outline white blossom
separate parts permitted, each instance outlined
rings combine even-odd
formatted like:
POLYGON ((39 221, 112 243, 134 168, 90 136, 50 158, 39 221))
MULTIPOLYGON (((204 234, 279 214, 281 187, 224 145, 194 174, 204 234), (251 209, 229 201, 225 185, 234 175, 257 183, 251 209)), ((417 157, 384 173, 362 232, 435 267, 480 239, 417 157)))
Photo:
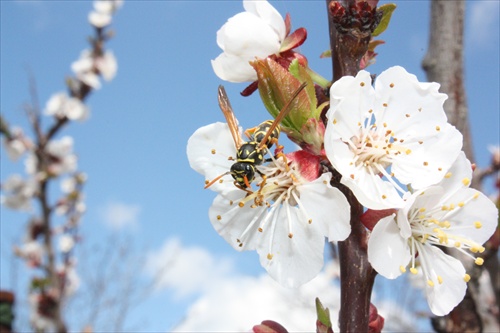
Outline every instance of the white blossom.
POLYGON ((380 74, 372 87, 370 73, 361 70, 356 77, 345 76, 333 84, 330 91, 331 98, 325 135, 325 152, 333 167, 342 174, 341 182, 350 188, 364 206, 371 209, 399 208, 405 206, 403 197, 407 190, 404 185, 410 185, 414 190, 436 184, 444 176, 458 155, 462 146, 462 135, 447 122, 443 104, 447 96, 438 92, 439 84, 418 82, 417 78, 401 67, 392 67, 380 74))
MULTIPOLYGON (((322 268, 325 237, 332 241, 344 240, 350 233, 350 208, 346 199, 340 191, 330 185, 331 173, 325 173, 314 179, 306 179, 295 161, 285 162, 286 158, 278 157, 268 164, 257 166, 258 170, 266 177, 265 184, 258 172, 254 184, 261 184, 256 189, 244 191, 234 185, 231 175, 224 176, 210 188, 218 193, 209 211, 210 221, 218 233, 237 250, 257 250, 261 264, 275 280, 286 287, 296 287, 314 278, 322 268)), ((235 160, 236 150, 227 124, 216 123, 198 129, 188 141, 187 153, 191 167, 210 180, 228 171, 235 160)))
POLYGON ((416 274, 421 271, 426 283, 425 290, 431 311, 438 316, 446 315, 464 298, 466 283, 470 278, 461 262, 442 251, 440 247, 452 248, 467 255, 479 265, 483 263, 482 257, 475 258, 474 254, 480 254, 485 250, 482 244, 487 241, 496 229, 498 221, 498 210, 490 199, 476 190, 469 188, 472 172, 470 163, 461 152, 455 163, 440 183, 414 192, 407 200, 406 205, 395 214, 383 218, 375 226, 368 241, 368 258, 371 264, 378 273, 390 279, 396 278, 406 271, 407 266, 410 266, 410 272, 416 274))
POLYGON ((217 33, 217 44, 223 51, 212 63, 213 70, 219 78, 231 82, 240 82, 255 81, 257 76, 253 68, 250 66, 249 61, 254 61, 256 57, 261 58, 265 58, 271 55, 279 53, 280 47, 286 36, 286 29, 284 20, 277 10, 270 4, 266 1, 254 1, 244 0, 243 4, 245 11, 237 14, 229 19, 221 28, 217 33))
POLYGON ((123 2, 122 0, 99 0, 94 2, 94 11, 90 12, 88 18, 90 23, 97 28, 103 28, 107 26, 111 23, 114 12, 122 6, 123 2))
POLYGON ((13 174, 3 183, 1 188, 5 195, 2 195, 1 199, 1 203, 7 207, 11 209, 28 211, 32 208, 31 201, 35 195, 37 191, 37 184, 35 180, 31 179, 25 180, 21 176, 17 174, 13 174))
POLYGON ((81 121, 87 119, 89 115, 89 111, 86 105, 76 98, 68 96, 65 92, 61 92, 51 96, 46 105, 45 112, 46 115, 54 116, 58 118, 67 118, 71 120, 79 120, 81 121))
POLYGON ((5 148, 8 156, 11 160, 16 161, 28 150, 32 147, 32 143, 30 139, 25 136, 21 128, 14 127, 10 130, 11 134, 11 138, 4 137, 3 142, 5 148))

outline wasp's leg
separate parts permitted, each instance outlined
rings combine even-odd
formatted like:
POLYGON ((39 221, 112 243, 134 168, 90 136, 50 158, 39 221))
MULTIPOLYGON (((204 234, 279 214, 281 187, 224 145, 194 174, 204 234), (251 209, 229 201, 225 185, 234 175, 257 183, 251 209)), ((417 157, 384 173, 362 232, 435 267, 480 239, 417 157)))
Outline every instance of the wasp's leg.
POLYGON ((253 135, 255 132, 259 127, 260 126, 256 126, 256 127, 251 128, 244 131, 244 134, 251 140, 253 139, 253 135))

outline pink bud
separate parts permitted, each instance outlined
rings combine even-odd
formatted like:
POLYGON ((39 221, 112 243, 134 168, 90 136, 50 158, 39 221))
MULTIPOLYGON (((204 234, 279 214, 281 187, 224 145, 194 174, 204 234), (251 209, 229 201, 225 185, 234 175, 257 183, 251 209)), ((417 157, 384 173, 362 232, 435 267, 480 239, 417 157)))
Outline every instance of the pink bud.
POLYGON ((361 221, 365 227, 371 231, 374 227, 381 219, 397 212, 397 210, 396 209, 374 210, 369 209, 364 213, 363 213, 361 217, 361 221))
POLYGON ((252 330, 255 333, 288 333, 288 331, 280 324, 276 322, 269 320, 263 320, 261 324, 257 325, 254 326, 252 330))
POLYGON ((379 333, 382 331, 384 324, 384 318, 378 314, 377 308, 371 303, 370 302, 369 319, 369 333, 379 333))

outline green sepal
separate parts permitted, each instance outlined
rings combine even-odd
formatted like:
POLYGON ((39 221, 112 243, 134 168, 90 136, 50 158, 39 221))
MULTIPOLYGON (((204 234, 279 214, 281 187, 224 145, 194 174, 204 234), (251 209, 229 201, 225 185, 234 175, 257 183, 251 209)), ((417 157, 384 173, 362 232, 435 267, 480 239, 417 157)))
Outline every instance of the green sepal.
POLYGON ((374 31, 373 30, 372 36, 377 36, 384 32, 387 28, 389 24, 392 14, 396 8, 396 4, 385 4, 377 8, 377 12, 382 12, 382 17, 380 22, 374 31))

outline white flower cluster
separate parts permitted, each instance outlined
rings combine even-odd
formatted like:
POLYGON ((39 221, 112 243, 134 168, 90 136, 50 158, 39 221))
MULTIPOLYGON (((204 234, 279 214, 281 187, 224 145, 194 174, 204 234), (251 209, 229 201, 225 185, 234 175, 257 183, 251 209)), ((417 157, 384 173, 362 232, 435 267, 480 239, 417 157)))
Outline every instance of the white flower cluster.
MULTIPOLYGON (((375 222, 368 244, 368 259, 379 274, 391 279, 398 277, 408 269, 415 274, 421 272, 426 281, 426 293, 430 308, 435 315, 446 315, 463 299, 469 277, 462 263, 443 251, 443 247, 466 253, 480 266, 484 260, 476 256, 484 251, 483 245, 497 228, 498 211, 493 202, 481 193, 469 188, 473 168, 461 150, 463 138, 456 128, 449 124, 443 108, 447 96, 439 92, 439 84, 422 82, 403 68, 396 66, 381 72, 373 83, 370 73, 363 70, 356 75, 343 77, 332 85, 329 92, 330 102, 324 134, 324 152, 318 156, 302 150, 285 155, 279 150, 267 160, 260 155, 258 164, 255 153, 257 138, 250 135, 250 145, 241 142, 234 120, 230 124, 216 123, 198 129, 188 141, 187 154, 191 167, 205 177, 207 186, 218 194, 208 212, 210 221, 219 234, 237 250, 257 250, 262 265, 272 277, 285 286, 294 287, 311 280, 322 268, 324 240, 337 241, 346 239, 350 233, 350 207, 344 195, 336 188, 331 186, 332 175, 321 167, 320 161, 327 161, 341 176, 340 182, 349 188, 366 209, 396 212, 375 222), (245 172, 255 167, 253 185, 247 180, 245 172)), ((224 52, 211 62, 215 72, 221 79, 232 82, 254 81, 258 77, 248 62, 259 58, 276 57, 287 34, 288 26, 276 10, 266 1, 243 1, 245 12, 234 15, 217 33, 217 43, 224 52)), ((270 148, 262 148, 258 153, 263 155, 270 152, 270 148)))

